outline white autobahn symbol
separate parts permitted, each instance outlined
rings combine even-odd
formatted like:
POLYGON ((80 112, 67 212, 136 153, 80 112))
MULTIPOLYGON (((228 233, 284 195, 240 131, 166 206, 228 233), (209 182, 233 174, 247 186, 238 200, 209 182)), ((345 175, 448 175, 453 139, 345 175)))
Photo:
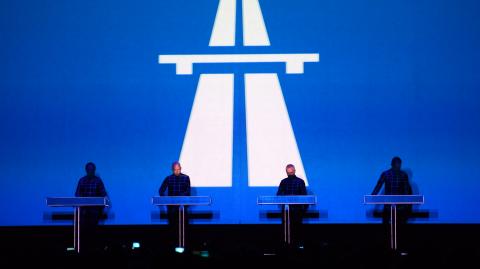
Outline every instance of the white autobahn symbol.
MULTIPOLYGON (((180 162, 191 177, 193 186, 208 187, 232 187, 234 88, 234 74, 201 74, 180 156, 180 162), (215 171, 210 170, 213 163, 215 171)), ((287 163, 296 165, 297 175, 307 180, 277 74, 273 73, 244 73, 247 141, 248 186, 278 186, 280 179, 285 176, 284 168, 287 163)), ((159 64, 176 64, 176 75, 192 75, 194 64, 237 63, 285 63, 287 74, 303 74, 304 62, 319 62, 319 53, 300 53, 298 54, 212 54, 190 55, 159 55, 159 64)), ((242 0, 243 46, 271 46, 258 0, 242 0)), ((209 46, 235 46, 236 0, 220 0, 210 40, 209 46)))

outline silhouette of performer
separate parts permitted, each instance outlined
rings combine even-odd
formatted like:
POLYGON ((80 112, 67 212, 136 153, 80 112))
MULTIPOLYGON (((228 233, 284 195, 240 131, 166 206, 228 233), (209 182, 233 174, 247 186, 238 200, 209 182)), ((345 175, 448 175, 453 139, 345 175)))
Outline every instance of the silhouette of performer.
MULTIPOLYGON (((384 185, 384 195, 412 195, 412 190, 407 173, 401 170, 402 160, 398 157, 394 157, 391 162, 391 168, 388 170, 383 172, 380 177, 371 195, 377 195, 384 185)), ((406 223, 411 212, 411 205, 397 205, 397 232, 403 229, 406 223)), ((391 205, 384 205, 382 216, 382 221, 385 227, 385 229, 389 230, 390 215, 391 209, 391 205)))
MULTIPOLYGON (((159 190, 159 196, 165 196, 166 193, 169 196, 191 196, 191 190, 190 179, 188 175, 181 173, 181 164, 177 161, 171 165, 172 170, 172 174, 166 177, 163 181, 159 190)), ((170 235, 175 235, 178 233, 179 219, 179 206, 167 206, 168 220, 171 232, 170 235)), ((185 229, 186 229, 188 221, 186 210, 185 207, 185 229)))
MULTIPOLYGON (((286 167, 287 178, 283 179, 280 184, 277 191, 277 195, 306 195, 307 193, 305 184, 304 180, 296 176, 295 173, 296 171, 294 165, 288 164, 286 167)), ((301 226, 304 213, 308 207, 305 205, 289 205, 290 212, 291 242, 294 245, 298 245, 302 243, 303 237, 302 227, 301 226)), ((285 224, 283 217, 282 219, 282 223, 285 224)), ((283 207, 282 212, 286 209, 283 207)))
MULTIPOLYGON (((96 230, 99 222, 103 214, 104 208, 103 206, 96 206, 94 207, 82 207, 80 210, 80 228, 81 240, 80 244, 82 248, 91 251, 95 249, 98 245, 98 236, 96 236, 96 230)), ((79 179, 75 195, 77 197, 106 197, 107 195, 103 182, 100 177, 96 176, 96 167, 94 163, 90 162, 85 165, 86 175, 79 179)))

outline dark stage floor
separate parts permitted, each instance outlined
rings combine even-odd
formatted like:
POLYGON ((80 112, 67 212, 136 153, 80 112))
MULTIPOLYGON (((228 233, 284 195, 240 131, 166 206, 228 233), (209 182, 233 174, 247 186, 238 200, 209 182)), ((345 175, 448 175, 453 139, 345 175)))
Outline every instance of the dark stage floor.
POLYGON ((305 237, 303 248, 292 248, 284 247, 281 242, 281 230, 279 225, 197 225, 189 227, 188 236, 188 245, 183 254, 174 253, 174 246, 169 244, 169 236, 164 226, 103 226, 98 233, 98 238, 102 243, 100 248, 82 255, 78 255, 66 250, 72 243, 72 227, 0 227, 1 244, 0 249, 2 257, 0 263, 11 267, 0 266, 2 268, 24 267, 33 262, 37 266, 52 268, 160 268, 170 264, 200 268, 243 266, 264 266, 269 268, 275 266, 315 266, 315 268, 431 268, 441 266, 455 268, 480 268, 480 225, 429 225, 423 224, 409 225, 399 236, 400 251, 394 252, 388 251, 388 246, 382 225, 337 224, 305 225, 305 237), (132 250, 132 242, 140 242, 140 248, 132 250))

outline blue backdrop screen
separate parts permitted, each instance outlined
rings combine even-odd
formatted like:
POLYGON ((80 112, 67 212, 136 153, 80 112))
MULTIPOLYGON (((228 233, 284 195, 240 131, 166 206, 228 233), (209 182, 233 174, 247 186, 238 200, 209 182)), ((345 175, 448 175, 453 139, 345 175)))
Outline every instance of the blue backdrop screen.
MULTIPOLYGON (((315 0, 259 0, 270 46, 249 46, 245 21, 247 4, 236 3, 235 45, 209 46, 219 3, 215 0, 99 1, 8 1, 0 1, 0 210, 0 225, 51 225, 67 223, 49 219, 49 214, 68 209, 52 209, 45 206, 45 196, 73 196, 78 179, 84 174, 84 163, 94 161, 112 201, 107 224, 152 224, 164 222, 156 217, 158 210, 150 204, 150 197, 157 194, 163 178, 170 173, 170 163, 180 158, 200 80, 204 74, 234 74, 231 169, 223 168, 224 159, 200 167, 213 177, 219 172, 230 171, 231 183, 226 186, 195 186, 194 195, 212 195, 213 205, 192 210, 213 212, 213 219, 194 220, 198 223, 230 224, 245 223, 273 223, 279 220, 265 218, 263 212, 277 207, 260 208, 256 204, 257 195, 275 195, 276 186, 255 186, 249 178, 249 144, 247 125, 254 120, 248 119, 245 91, 247 80, 245 74, 277 74, 291 125, 284 132, 293 131, 305 174, 308 178, 308 192, 318 196, 318 205, 311 209, 321 211, 321 218, 307 220, 313 223, 365 223, 379 221, 366 215, 371 208, 362 204, 363 195, 371 192, 381 172, 389 168, 390 159, 396 155, 401 156, 416 192, 425 195, 426 203, 421 209, 430 211, 431 217, 417 222, 452 223, 480 223, 479 199, 480 179, 480 81, 478 72, 480 59, 480 2, 474 0, 458 1, 411 0, 401 1, 315 0), (192 75, 178 75, 174 64, 159 64, 158 55, 203 54, 271 54, 320 53, 320 62, 305 62, 302 74, 286 74, 285 63, 194 64, 192 75)), ((262 134, 273 141, 282 136, 283 130, 262 134)), ((189 175, 189 165, 183 165, 183 172, 189 175)), ((283 173, 285 167, 280 165, 275 173, 283 173)), ((265 98, 259 103, 268 105, 271 99, 265 98)))

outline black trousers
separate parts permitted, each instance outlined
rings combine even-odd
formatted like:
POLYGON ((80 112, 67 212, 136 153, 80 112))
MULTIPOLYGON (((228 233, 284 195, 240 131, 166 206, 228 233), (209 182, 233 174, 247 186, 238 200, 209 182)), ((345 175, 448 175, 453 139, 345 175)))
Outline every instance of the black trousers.
POLYGON ((101 238, 98 234, 98 225, 103 214, 103 207, 84 207, 80 209, 80 248, 81 252, 85 253, 92 252, 100 248, 101 238))

